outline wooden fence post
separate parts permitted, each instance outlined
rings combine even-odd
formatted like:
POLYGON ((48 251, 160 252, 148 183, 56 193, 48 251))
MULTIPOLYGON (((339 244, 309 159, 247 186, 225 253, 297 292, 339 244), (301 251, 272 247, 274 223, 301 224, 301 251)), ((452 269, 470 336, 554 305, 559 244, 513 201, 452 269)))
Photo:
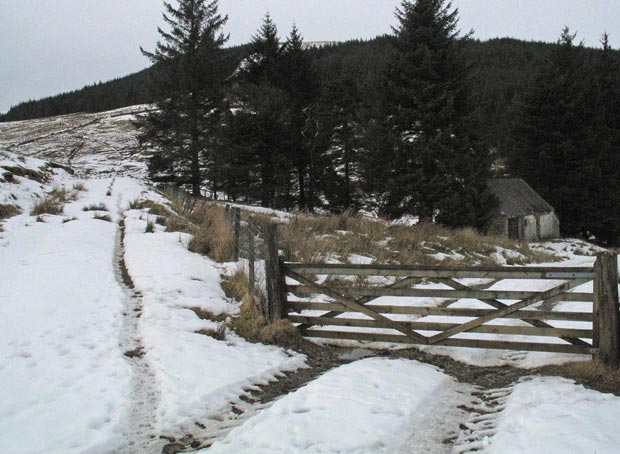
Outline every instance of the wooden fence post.
POLYGON ((234 210, 233 241, 233 261, 237 262, 239 260, 240 252, 240 247, 241 225, 241 217, 240 208, 235 208, 234 210))
POLYGON ((250 292, 253 293, 255 285, 255 239, 254 235, 253 226, 249 224, 248 233, 248 246, 249 252, 248 256, 249 272, 248 280, 249 288, 250 292))
POLYGON ((594 281, 593 334, 595 347, 599 349, 598 358, 608 367, 617 369, 620 364, 620 333, 618 291, 618 274, 617 253, 602 253, 597 255, 597 259, 595 265, 596 277, 594 281))
POLYGON ((273 322, 283 318, 285 306, 284 301, 282 297, 286 289, 281 288, 284 277, 281 273, 282 272, 278 244, 277 224, 273 223, 268 225, 266 232, 266 256, 265 265, 268 312, 269 320, 273 322))

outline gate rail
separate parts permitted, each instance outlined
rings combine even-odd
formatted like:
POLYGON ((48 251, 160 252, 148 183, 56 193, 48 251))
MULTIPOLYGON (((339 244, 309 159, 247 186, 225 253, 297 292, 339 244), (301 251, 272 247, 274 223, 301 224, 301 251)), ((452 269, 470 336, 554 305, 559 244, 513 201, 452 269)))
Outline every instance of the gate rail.
POLYGON ((285 263, 277 255, 276 248, 272 246, 271 260, 272 288, 269 297, 271 319, 288 318, 306 337, 428 345, 586 354, 593 354, 610 366, 617 367, 620 360, 617 254, 599 253, 594 267, 463 267, 379 265, 319 264, 285 263), (592 309, 584 312, 551 311, 555 303, 564 301, 592 302, 592 309), (485 303, 489 309, 449 307, 456 302, 466 298, 485 303), (523 280, 540 280, 550 284, 543 290, 523 290, 523 280), (522 320, 524 326, 488 324, 494 320, 522 320), (440 306, 421 305, 419 298, 441 298, 440 306), (549 321, 564 321, 581 322, 578 327, 553 326, 549 321), (562 343, 547 343, 526 338, 536 336, 561 339, 562 343), (492 339, 496 335, 526 336, 524 341, 492 339), (376 301, 383 296, 408 299, 397 304, 376 301), (593 281, 593 292, 574 292, 575 288, 593 281), (463 337, 470 333, 484 334, 484 339, 463 337), (457 320, 447 321, 442 317, 466 317, 468 321, 457 320), (476 279, 476 284, 466 283, 461 279, 476 279), (425 320, 429 316, 440 316, 441 320, 425 320), (500 281, 502 289, 492 289, 500 281), (429 283, 442 284, 429 289, 429 283))

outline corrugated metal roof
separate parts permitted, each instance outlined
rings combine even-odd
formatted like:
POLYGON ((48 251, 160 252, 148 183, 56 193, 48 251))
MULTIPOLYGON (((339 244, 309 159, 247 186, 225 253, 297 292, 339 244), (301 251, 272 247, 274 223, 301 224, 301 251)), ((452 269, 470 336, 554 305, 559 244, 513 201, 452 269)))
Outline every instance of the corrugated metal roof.
POLYGON ((548 213, 554 210, 536 191, 523 180, 518 178, 500 178, 489 180, 488 184, 489 190, 499 199, 499 209, 501 213, 509 217, 548 213))

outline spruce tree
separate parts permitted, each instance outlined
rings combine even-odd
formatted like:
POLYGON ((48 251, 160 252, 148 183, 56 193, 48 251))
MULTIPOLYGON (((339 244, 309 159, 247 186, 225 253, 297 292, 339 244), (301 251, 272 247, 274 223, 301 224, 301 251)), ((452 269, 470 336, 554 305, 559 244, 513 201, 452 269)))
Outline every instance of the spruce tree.
POLYGON ((605 32, 601 40, 602 49, 596 56, 594 62, 591 66, 593 69, 588 86, 590 90, 588 97, 594 105, 592 115, 595 120, 596 147, 598 151, 598 157, 593 177, 594 181, 594 196, 591 201, 593 214, 588 220, 588 230, 598 242, 607 245, 620 245, 620 56, 610 48, 608 36, 605 32))
POLYGON ((199 195, 207 173, 217 175, 215 164, 216 134, 224 104, 223 84, 226 76, 222 71, 222 47, 228 38, 221 31, 228 18, 219 14, 217 0, 178 0, 177 6, 164 2, 165 12, 163 16, 171 30, 158 29, 162 38, 154 52, 142 51, 158 68, 152 86, 157 101, 157 109, 137 123, 142 130, 140 140, 155 149, 148 165, 153 179, 164 179, 190 185, 194 195, 199 195))
POLYGON ((289 158, 295 167, 297 178, 298 205, 299 209, 313 209, 316 195, 314 190, 316 177, 315 173, 316 131, 309 129, 315 129, 316 107, 320 89, 317 76, 313 68, 307 52, 303 47, 303 38, 295 25, 282 49, 277 81, 287 95, 290 115, 287 131, 282 131, 288 135, 287 139, 289 147, 289 158))
MULTIPOLYGON (((267 14, 260 28, 249 46, 249 54, 237 71, 231 96, 238 108, 234 114, 234 120, 228 122, 225 133, 229 145, 227 161, 229 165, 233 159, 238 163, 244 160, 255 163, 254 168, 248 168, 243 179, 254 182, 253 194, 263 206, 289 208, 291 204, 292 172, 289 152, 290 148, 288 131, 290 123, 290 112, 287 95, 281 84, 281 62, 282 46, 279 42, 277 27, 267 14)), ((238 172, 232 164, 226 168, 232 172, 238 172)))
POLYGON ((574 44, 575 35, 565 26, 556 47, 540 70, 524 100, 520 117, 512 133, 513 149, 509 163, 511 172, 523 178, 551 204, 559 215, 563 234, 589 236, 588 224, 596 214, 593 210, 599 182, 597 164, 599 149, 597 144, 598 108, 588 92, 592 79, 584 69, 583 48, 574 44))
POLYGON ((456 10, 443 0, 404 1, 397 13, 396 50, 387 70, 382 99, 375 121, 370 125, 368 146, 370 152, 367 164, 367 179, 375 192, 383 213, 393 218, 410 213, 425 221, 435 221, 452 226, 483 226, 494 201, 486 188, 490 164, 489 151, 476 136, 476 126, 469 102, 469 69, 463 55, 463 40, 458 37, 456 10))

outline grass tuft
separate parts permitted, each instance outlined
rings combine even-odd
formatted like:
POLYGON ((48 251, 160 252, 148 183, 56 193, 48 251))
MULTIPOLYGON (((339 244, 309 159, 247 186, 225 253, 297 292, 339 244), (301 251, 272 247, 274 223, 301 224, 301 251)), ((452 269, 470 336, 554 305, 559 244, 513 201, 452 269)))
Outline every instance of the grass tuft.
POLYGON ((7 204, 0 204, 0 220, 9 218, 13 216, 18 215, 21 211, 19 207, 15 205, 7 204))
POLYGON ((198 334, 205 335, 214 338, 214 339, 222 341, 226 339, 226 323, 220 323, 217 329, 202 329, 195 332, 198 334))
POLYGON ((145 233, 154 233, 155 231, 155 224, 149 219, 147 222, 146 226, 145 233))
POLYGON ((108 211, 107 207, 102 203, 98 203, 100 204, 93 204, 83 207, 82 211, 86 212, 91 211, 108 211))
POLYGON ((87 191, 87 189, 84 183, 82 182, 75 182, 73 185, 73 190, 83 192, 87 191))
POLYGON ((226 217, 224 208, 214 204, 204 206, 192 213, 192 219, 198 226, 192 231, 193 236, 189 243, 188 247, 190 251, 206 255, 218 262, 224 262, 232 260, 233 239, 231 229, 226 217))
POLYGON ((64 209, 63 202, 55 197, 51 196, 46 196, 37 202, 33 207, 31 211, 31 215, 38 216, 44 214, 48 214, 55 215, 62 214, 64 209))
MULTIPOLYGON (((34 170, 30 169, 20 166, 1 166, 4 170, 9 172, 13 175, 29 179, 36 181, 40 183, 47 181, 47 178, 45 174, 39 171, 34 170)), ((6 180, 6 174, 5 177, 6 180)))
POLYGON ((114 222, 109 214, 103 214, 96 212, 93 218, 93 219, 105 221, 110 222, 114 222))
POLYGON ((179 216, 174 215, 167 218, 165 223, 166 231, 169 232, 176 232, 191 233, 193 228, 189 221, 179 216))

